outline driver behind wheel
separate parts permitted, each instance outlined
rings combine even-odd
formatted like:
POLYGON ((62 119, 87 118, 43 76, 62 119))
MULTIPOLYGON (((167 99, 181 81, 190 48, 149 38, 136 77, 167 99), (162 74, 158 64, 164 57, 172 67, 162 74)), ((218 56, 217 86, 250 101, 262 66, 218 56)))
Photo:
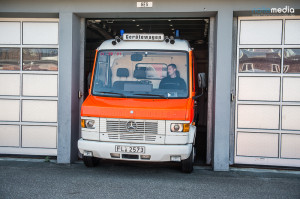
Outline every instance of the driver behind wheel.
POLYGON ((175 89, 184 90, 186 89, 186 85, 185 81, 181 78, 178 69, 177 71, 177 66, 174 64, 169 64, 167 68, 168 69, 168 73, 167 77, 163 78, 160 83, 159 86, 160 89, 175 89))

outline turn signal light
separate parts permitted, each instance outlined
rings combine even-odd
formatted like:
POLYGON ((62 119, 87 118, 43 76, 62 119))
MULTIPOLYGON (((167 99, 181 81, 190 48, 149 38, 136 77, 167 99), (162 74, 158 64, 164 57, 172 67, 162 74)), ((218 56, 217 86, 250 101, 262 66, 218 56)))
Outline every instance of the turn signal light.
POLYGON ((85 125, 85 120, 83 119, 81 119, 81 127, 83 128, 87 127, 85 125))
POLYGON ((189 132, 189 130, 190 124, 183 124, 183 132, 189 132))

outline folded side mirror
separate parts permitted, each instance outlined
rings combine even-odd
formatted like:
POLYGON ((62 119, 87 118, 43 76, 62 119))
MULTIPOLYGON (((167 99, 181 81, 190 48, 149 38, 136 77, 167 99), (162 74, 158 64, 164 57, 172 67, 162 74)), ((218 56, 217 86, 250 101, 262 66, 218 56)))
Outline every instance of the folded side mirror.
POLYGON ((205 73, 198 73, 198 84, 199 88, 206 88, 206 77, 205 73))

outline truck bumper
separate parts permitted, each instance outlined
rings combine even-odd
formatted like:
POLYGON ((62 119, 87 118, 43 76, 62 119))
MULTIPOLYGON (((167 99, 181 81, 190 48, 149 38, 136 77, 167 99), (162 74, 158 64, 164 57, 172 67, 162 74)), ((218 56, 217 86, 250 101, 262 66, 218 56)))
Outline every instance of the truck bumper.
POLYGON ((143 144, 134 144, 122 143, 106 142, 92 141, 80 139, 78 142, 78 146, 80 153, 84 154, 88 152, 88 154, 98 158, 107 159, 115 159, 133 161, 143 161, 160 162, 164 162, 175 161, 187 159, 191 153, 193 147, 192 144, 180 145, 165 145, 143 144), (121 146, 138 147, 142 146, 145 150, 144 153, 132 153, 116 152, 116 146, 121 146), (145 159, 145 156, 150 156, 150 158, 145 159), (173 157, 177 157, 174 160, 173 157), (119 157, 115 157, 119 155, 119 157))

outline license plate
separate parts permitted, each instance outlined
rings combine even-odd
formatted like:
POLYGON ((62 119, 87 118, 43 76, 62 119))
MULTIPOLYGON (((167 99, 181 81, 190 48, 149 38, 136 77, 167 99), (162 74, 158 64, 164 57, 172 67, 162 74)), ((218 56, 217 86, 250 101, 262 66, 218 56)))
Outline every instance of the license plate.
POLYGON ((115 152, 133 153, 145 153, 145 147, 141 146, 126 146, 116 145, 115 148, 115 152))

